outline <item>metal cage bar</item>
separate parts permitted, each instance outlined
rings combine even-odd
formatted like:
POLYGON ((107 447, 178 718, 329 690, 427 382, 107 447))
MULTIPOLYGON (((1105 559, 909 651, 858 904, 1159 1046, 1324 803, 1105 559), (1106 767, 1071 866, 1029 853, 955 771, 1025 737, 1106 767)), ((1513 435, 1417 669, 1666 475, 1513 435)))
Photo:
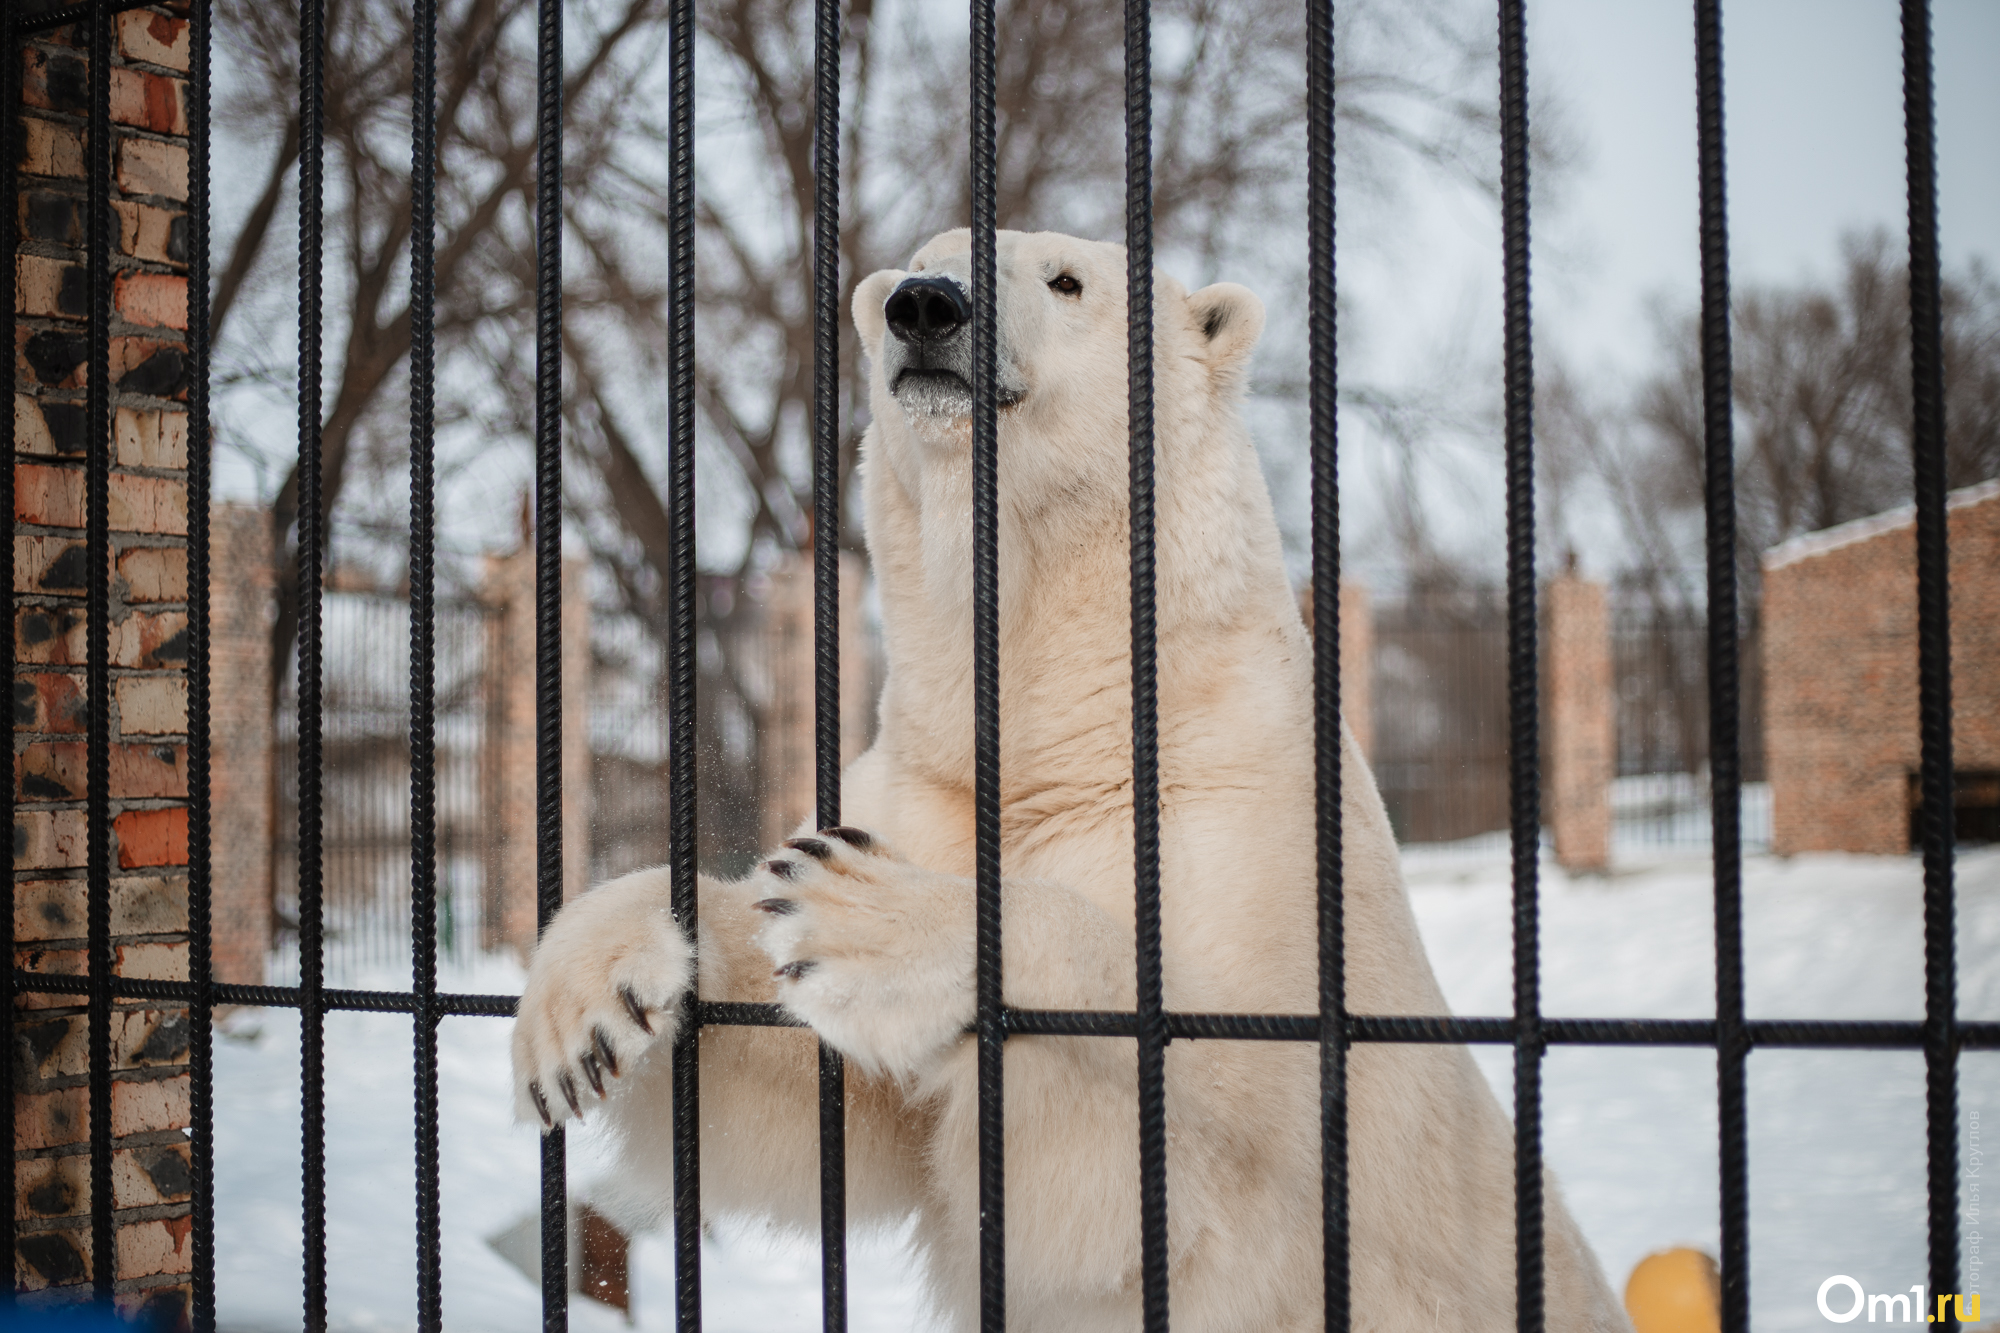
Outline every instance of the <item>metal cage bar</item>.
MULTIPOLYGON (((669 854, 672 914, 690 938, 698 926, 695 740, 695 701, 694 236, 694 47, 698 33, 693 0, 671 0, 668 13, 670 54, 669 313, 669 508, 673 524, 668 595, 669 854)), ((673 1202, 677 1328, 683 1333, 699 1333, 701 1317, 698 1055, 700 1023, 684 1022, 672 1052, 674 1197, 673 1202)))
MULTIPOLYGON (((1902 7, 1903 80, 1906 151, 1919 665, 1926 1006, 1923 1047, 1926 1064, 1929 1290, 1940 1295, 1958 1290, 1959 1235, 1957 1127, 1959 1025, 1956 1010, 1953 761, 1948 535, 1946 500, 1944 369, 1938 231, 1932 47, 1929 0, 1904 0, 1902 7)), ((1929 1316, 1950 1327, 1958 1324, 1955 1306, 1929 1316)))
POLYGON ((1540 809, 1537 594, 1535 568, 1532 339, 1530 300, 1529 169, 1526 30, 1524 0, 1500 0, 1499 18, 1504 310, 1504 388, 1508 617, 1509 776, 1513 901, 1516 1320, 1521 1333, 1539 1333, 1544 1324, 1544 1259, 1541 1074, 1544 1046, 1540 1013, 1538 883, 1541 820, 1540 809))
POLYGON ((1337 306, 1335 276, 1336 195, 1335 191, 1334 24, 1333 0, 1307 0, 1309 307, 1309 393, 1312 506, 1312 557, 1315 774, 1316 907, 1318 940, 1318 1037, 1320 1053, 1323 1320, 1327 1333, 1347 1333, 1351 1318, 1348 1176, 1348 1029, 1346 1020, 1343 879, 1340 551, 1337 414, 1337 306))
MULTIPOLYGON (((536 338, 534 540, 535 616, 537 928, 543 932, 560 909, 563 895, 562 745, 562 350, 561 331, 563 68, 562 0, 537 0, 536 338)), ((541 1273, 544 1333, 562 1333, 567 1327, 568 1242, 567 1234, 566 1134, 558 1125, 541 1140, 541 1273)))
POLYGON ((1741 897, 1739 647, 1737 600, 1732 382, 1721 21, 1720 0, 1696 0, 1694 14, 1697 91, 1698 190, 1702 297, 1700 334, 1703 387, 1707 606, 1707 681, 1709 708, 1714 926, 1722 1322, 1728 1333, 1747 1333, 1749 1315, 1747 1108, 1741 897))
POLYGON ((1165 1056, 1168 1037, 1164 1016, 1160 886, 1160 841, 1156 591, 1153 244, 1150 0, 1126 0, 1124 17, 1129 479, 1133 841, 1142 1297, 1143 1324, 1148 1333, 1165 1333, 1169 1323, 1168 1204, 1165 1056))
POLYGON ((302 1176, 304 1195, 304 1326, 312 1333, 325 1328, 327 1320, 324 1151, 325 1143, 323 1018, 322 679, 322 559, 325 519, 321 467, 321 352, 322 314, 325 0, 300 0, 299 290, 297 583, 299 603, 297 668, 298 876, 302 1089, 302 1176))
MULTIPOLYGON (((841 56, 841 0, 817 0, 815 5, 813 297, 814 406, 812 419, 814 483, 813 510, 815 705, 815 829, 837 825, 841 822, 839 378, 839 135, 841 56)), ((842 1056, 822 1040, 818 1054, 822 1324, 825 1333, 844 1333, 847 1323, 845 1185, 845 1071, 842 1056)))
POLYGON ((412 958, 416 1229, 418 1245, 418 1324, 423 1333, 437 1333, 441 1326, 438 1016, 436 1011, 438 922, 435 684, 435 226, 437 170, 437 0, 416 0, 412 13, 410 387, 409 707, 411 878, 410 899, 412 958))
MULTIPOLYGON (((1925 0, 1902 0, 1909 215, 1926 928, 1926 1015, 1922 1022, 1754 1020, 1744 1016, 1738 831, 1740 730, 1720 0, 1695 0, 1718 1003, 1714 1020, 1541 1017, 1536 882, 1539 839, 1525 0, 1499 0, 1515 1007, 1508 1017, 1354 1016, 1344 1010, 1332 0, 1307 0, 1313 595, 1320 1007, 1313 1015, 1170 1013, 1161 1002, 1153 518, 1149 12, 1147 0, 1126 0, 1128 352, 1132 558, 1136 1002, 1132 1013, 1005 1009, 1000 991, 994 0, 971 0, 975 653, 981 1328, 1004 1329, 1003 1041, 1009 1034, 1133 1039, 1141 1059, 1142 1279, 1148 1329, 1166 1329, 1164 1046, 1172 1038, 1316 1042, 1320 1047, 1325 1314, 1329 1330, 1349 1324, 1346 1055, 1354 1042, 1511 1045, 1516 1068, 1517 1327, 1543 1324, 1540 1064, 1549 1045, 1711 1047, 1718 1057, 1724 1328, 1748 1328, 1745 1062, 1753 1049, 1922 1050, 1926 1058, 1931 1291, 1957 1286, 1956 1102, 1960 1050, 2000 1050, 2000 1024, 1956 1016, 1943 380, 1930 13, 1925 0)), ((408 992, 327 989, 322 982, 320 569, 327 530, 320 470, 325 0, 301 0, 298 432, 300 984, 292 988, 218 983, 211 974, 207 735, 209 0, 194 0, 188 101, 190 132, 189 982, 115 977, 109 965, 109 787, 104 709, 89 724, 88 971, 82 977, 7 971, 1 1003, 24 991, 76 996, 88 1002, 92 1284, 107 1297, 116 1283, 109 1169, 110 1017, 121 1000, 188 1006, 194 1162, 193 1324, 213 1329, 215 1314, 211 1010, 218 1003, 295 1007, 301 1015, 304 1326, 326 1326, 323 1025, 326 1012, 409 1012, 418 1108, 415 1195, 419 1236, 419 1327, 440 1328, 436 1024, 447 1015, 512 1015, 515 997, 440 993, 436 977, 433 384, 436 0, 417 0, 412 109, 411 547, 412 985, 408 992)), ((538 917, 544 926, 560 905, 561 161, 563 85, 561 0, 538 0, 535 368, 538 917)), ((670 857, 674 913, 694 929, 693 0, 670 7, 670 498, 674 529, 669 585, 670 857)), ((815 0, 814 419, 816 815, 823 826, 839 820, 839 0, 815 0)), ((20 242, 12 201, 19 195, 14 152, 23 34, 86 22, 90 56, 86 489, 92 698, 106 698, 111 325, 110 132, 111 16, 137 5, 91 0, 4 23, 1 234, 11 252, 20 242)), ((698 1030, 705 1024, 799 1026, 775 1005, 695 1001, 674 1052, 675 1217, 679 1328, 700 1328, 698 1030)), ((823 1327, 844 1328, 844 1081, 837 1055, 822 1048, 823 1327)), ((565 1158, 560 1130, 543 1140, 543 1327, 567 1327, 565 1158)))
MULTIPOLYGON (((0 243, 11 265, 19 248, 18 215, 19 113, 22 80, 16 7, 10 6, 0 16, 0 94, 0 195, 5 201, 4 216, 0 216, 0 243)), ((4 443, 4 478, 0 478, 0 521, 6 524, 4 560, 7 574, 0 588, 8 631, 3 656, 10 690, 16 681, 16 658, 13 626, 16 622, 14 531, 17 445, 15 415, 11 409, 0 413, 0 443, 4 443)), ((6 1199, 17 1198, 15 1087, 15 1060, 0 1060, 0 1132, 8 1149, 4 1179, 6 1199)), ((4 946, 6 979, 0 979, 0 1013, 6 1025, 6 1049, 12 1051, 17 1000, 14 974, 13 867, 10 861, 10 910, 0 914, 0 946, 4 946)), ((16 1234, 16 1208, 0 1209, 0 1237, 10 1267, 5 1299, 12 1299, 16 1234)), ((16 302, 10 299, 0 313, 0 338, 8 348, 16 347, 16 302)), ((7 782, 5 796, 11 829, 15 819, 15 784, 7 782)), ((13 370, 9 370, 10 394, 14 388, 13 370)))
POLYGON ((996 23, 994 0, 970 0, 970 136, 972 336, 972 485, 976 934, 976 1017, 978 1107, 980 1322, 982 1333, 1005 1333, 1006 1284, 1004 1234, 1004 1044, 1007 1030, 1002 991, 1002 920, 999 705, 997 432, 996 23))
POLYGON ((109 730, 109 550, 108 495, 113 432, 109 383, 109 349, 112 306, 110 180, 112 167, 110 102, 111 18, 105 0, 94 0, 89 21, 89 110, 86 242, 89 297, 89 361, 86 417, 90 434, 86 478, 87 613, 88 767, 87 791, 88 973, 91 983, 88 1023, 92 1276, 98 1299, 108 1302, 114 1292, 116 1263, 111 1164, 111 992, 109 730))
POLYGON ((190 654, 188 688, 189 912, 189 1038, 192 1201, 191 1240, 191 1326, 206 1333, 216 1324, 214 1205, 214 1106, 212 1001, 212 845, 210 819, 210 505, 212 484, 208 373, 210 356, 209 231, 209 121, 213 10, 211 0, 196 0, 191 7, 188 125, 190 133, 188 288, 188 347, 190 355, 188 477, 188 618, 190 654))

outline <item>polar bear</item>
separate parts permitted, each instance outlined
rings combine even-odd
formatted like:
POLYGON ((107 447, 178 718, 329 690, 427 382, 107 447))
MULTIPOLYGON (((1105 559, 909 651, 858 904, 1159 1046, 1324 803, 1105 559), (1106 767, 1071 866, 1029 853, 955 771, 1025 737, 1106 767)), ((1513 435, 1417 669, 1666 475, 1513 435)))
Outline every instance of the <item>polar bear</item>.
MULTIPOLYGON (((843 775, 844 825, 794 839, 741 883, 700 880, 697 941, 671 919, 667 871, 642 870, 567 904, 534 953, 513 1039, 518 1115, 550 1125, 600 1105, 618 1140, 626 1198, 659 1211, 671 1195, 669 1044, 691 984, 705 1000, 777 1001, 812 1030, 707 1026, 699 1037, 703 1207, 811 1230, 817 1223, 816 1034, 848 1056, 848 1216, 858 1223, 913 1220, 934 1304, 954 1329, 977 1327, 977 1213, 974 958, 970 410, 970 234, 956 230, 857 286, 852 315, 871 367, 871 423, 862 447, 868 543, 881 595, 887 662, 878 740, 843 775)), ((1135 1006, 1129 647, 1125 251, 1053 233, 998 236, 1000 649, 1005 1002, 1027 1008, 1130 1010, 1135 1006)), ((1264 309, 1246 288, 1222 283, 1190 293, 1164 274, 1155 284, 1160 851, 1165 1001, 1172 1010, 1300 1014, 1317 1010, 1311 649, 1284 574, 1272 507, 1238 407, 1264 309)), ((1512 1132, 1465 1048, 1366 1044, 1350 1057, 1352 1292, 1357 1329, 1499 1330, 1513 1328, 1512 1132)), ((1322 1325, 1317 1046, 1178 1040, 1166 1051, 1170 1296, 1177 1331, 1267 1333, 1322 1325)), ((1128 1039, 1016 1037, 1005 1050, 1007 1326, 1037 1333, 1138 1329, 1141 1298, 1135 1044, 1128 1039)), ((1394 838, 1364 761, 1342 730, 1348 1001, 1356 1013, 1445 1014, 1402 884, 1394 838)), ((1559 1331, 1629 1327, 1550 1181, 1546 1217, 1548 1327, 1559 1331)))

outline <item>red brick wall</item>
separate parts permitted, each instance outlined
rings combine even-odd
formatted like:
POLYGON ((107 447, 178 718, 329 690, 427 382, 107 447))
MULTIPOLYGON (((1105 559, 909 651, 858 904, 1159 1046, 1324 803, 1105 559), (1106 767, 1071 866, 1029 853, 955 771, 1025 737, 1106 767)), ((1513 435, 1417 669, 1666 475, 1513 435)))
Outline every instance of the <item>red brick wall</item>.
MULTIPOLYGON (((1919 760, 1914 518, 1905 509, 1813 534, 1775 548, 1764 557, 1764 656, 1766 743, 1773 804, 1773 849, 1784 854, 1807 851, 1900 852, 1908 849, 1908 781, 1919 760)), ((1961 770, 2000 769, 2000 482, 1952 493, 1949 517, 1955 767, 1961 770)))
MULTIPOLYGON (((85 813, 87 708, 105 707, 111 730, 114 967, 121 976, 180 979, 187 975, 186 640, 187 601, 186 370, 187 23, 165 9, 119 14, 112 89, 115 243, 110 365, 115 416, 110 484, 112 697, 87 699, 83 461, 92 435, 85 414, 87 275, 84 267, 87 53, 81 28, 59 29, 23 44, 23 137, 13 289, 17 319, 12 408, 15 437, 15 802, 13 915, 18 967, 73 975, 86 969, 85 813)), ((128 1002, 113 1015, 113 1205, 118 1211, 116 1287, 120 1306, 185 1320, 190 1249, 186 1011, 128 1002)), ((36 1303, 84 1297, 91 1279, 86 1020, 67 995, 24 995, 16 1015, 15 1282, 36 1303)))

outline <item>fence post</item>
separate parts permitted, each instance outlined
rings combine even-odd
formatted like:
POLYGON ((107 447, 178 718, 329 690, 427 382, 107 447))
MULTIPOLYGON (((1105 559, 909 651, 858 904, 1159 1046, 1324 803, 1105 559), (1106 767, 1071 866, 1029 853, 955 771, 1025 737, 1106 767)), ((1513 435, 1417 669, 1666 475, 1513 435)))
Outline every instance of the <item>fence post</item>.
POLYGON ((1570 871, 1601 871, 1609 867, 1611 826, 1610 787, 1616 770, 1611 647, 1605 587, 1570 573, 1551 580, 1544 596, 1547 785, 1545 789, 1546 817, 1552 831, 1557 862, 1570 871))
MULTIPOLYGON (((1372 673, 1374 649, 1374 628, 1371 596, 1365 584, 1343 580, 1340 585, 1340 707, 1342 718, 1365 759, 1372 761, 1374 756, 1374 731, 1372 705, 1372 673)), ((1315 629, 1314 589, 1308 583, 1299 593, 1299 607, 1309 636, 1315 629)))
MULTIPOLYGON (((10 50, 22 105, 0 107, 20 156, 7 206, 24 225, 9 263, 17 340, 10 379, 13 467, 14 724, 13 966, 48 974, 82 975, 88 967, 87 738, 93 710, 108 727, 110 960, 118 977, 184 981, 187 977, 187 312, 185 222, 189 154, 184 108, 189 49, 186 20, 150 13, 118 14, 108 38, 111 136, 107 267, 110 278, 106 401, 112 421, 91 420, 87 161, 91 36, 87 23, 43 31, 10 50), (91 698, 88 687, 86 466, 94 453, 107 462, 108 698, 91 698)), ((109 1013, 111 1274, 93 1274, 92 1184, 89 1029, 82 994, 21 995, 13 1029, 13 1241, 9 1276, 31 1305, 86 1301, 102 1275, 121 1312, 172 1325, 188 1317, 190 1151, 178 1132, 190 1125, 188 1012, 149 1001, 115 1001, 109 1013)))
POLYGON ((212 909, 214 978, 222 982, 262 984, 271 930, 274 803, 271 631, 274 592, 273 541, 270 511, 250 504, 224 503, 211 506, 211 568, 220 575, 210 580, 212 909))
MULTIPOLYGON (((487 778, 486 875, 482 895, 481 944, 486 950, 508 945, 526 959, 537 937, 534 550, 525 544, 519 551, 487 558, 481 596, 490 608, 487 667, 487 778)), ((563 567, 563 846, 565 899, 581 894, 589 883, 591 798, 589 724, 590 634, 586 560, 568 559, 563 567)))
MULTIPOLYGON (((760 846, 772 847, 791 835, 813 813, 816 801, 815 782, 814 582, 812 565, 807 555, 787 553, 770 573, 764 598, 763 651, 770 675, 769 695, 759 725, 759 764, 764 783, 760 846)), ((870 740, 875 702, 872 665, 861 606, 867 574, 863 560, 845 551, 840 556, 841 761, 844 766, 860 754, 870 740)))

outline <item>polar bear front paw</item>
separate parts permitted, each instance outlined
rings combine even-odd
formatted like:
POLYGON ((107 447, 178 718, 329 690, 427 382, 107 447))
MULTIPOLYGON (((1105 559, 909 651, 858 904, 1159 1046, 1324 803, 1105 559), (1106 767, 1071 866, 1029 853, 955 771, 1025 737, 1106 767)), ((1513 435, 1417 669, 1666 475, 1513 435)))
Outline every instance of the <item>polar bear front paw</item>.
POLYGON ((754 905, 774 918, 757 940, 776 965, 780 1004, 866 1071, 908 1081, 920 1075, 959 1038, 974 1016, 974 897, 970 880, 930 872, 900 857, 879 838, 855 828, 837 827, 785 843, 789 852, 763 864, 749 886, 762 897, 754 905))
POLYGON ((512 1043, 516 1116, 549 1129, 571 1116, 581 1117, 587 1101, 607 1096, 608 1082, 635 1065, 655 1042, 671 1041, 678 1025, 682 999, 695 977, 695 952, 669 911, 670 883, 667 870, 653 868, 610 881, 567 904, 546 931, 536 949, 518 1008, 512 1043))

